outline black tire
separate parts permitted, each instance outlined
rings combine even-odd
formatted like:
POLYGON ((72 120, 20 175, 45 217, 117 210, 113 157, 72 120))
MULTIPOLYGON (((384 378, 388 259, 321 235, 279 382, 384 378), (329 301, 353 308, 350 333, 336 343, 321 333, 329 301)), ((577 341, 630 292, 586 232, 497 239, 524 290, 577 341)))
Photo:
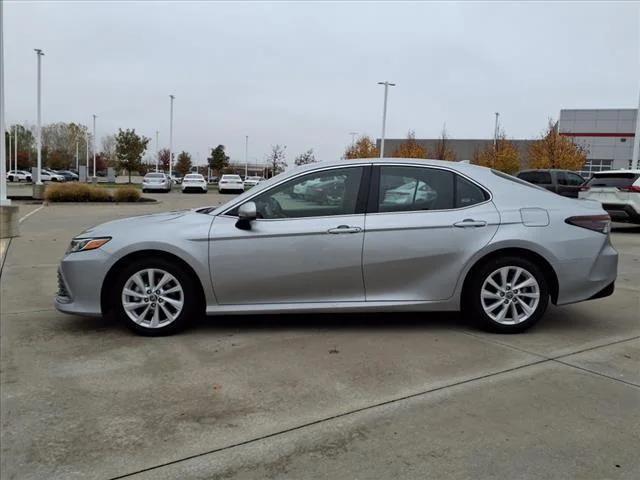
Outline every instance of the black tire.
MULTIPOLYGON (((465 297, 463 301, 463 310, 465 314, 471 317, 475 324, 481 328, 492 332, 505 334, 520 333, 535 325, 545 313, 549 300, 549 286, 543 271, 529 259, 511 256, 490 259, 475 270, 468 286, 465 290, 465 297), (507 324, 499 322, 490 317, 483 306, 482 291, 485 281, 497 271, 505 267, 511 267, 523 269, 527 273, 534 278, 538 286, 538 301, 532 313, 524 320, 519 323, 507 324)), ((517 299, 513 299, 513 303, 517 305, 516 310, 524 314, 523 307, 518 305, 517 299)), ((499 299, 492 306, 507 302, 506 297, 504 301, 499 299)), ((501 311, 502 307, 498 306, 495 311, 501 311)), ((520 294, 526 294, 522 288, 520 294)), ((529 299, 523 297, 524 301, 529 299)), ((535 287, 525 287, 531 289, 535 287)), ((508 294, 508 289, 504 291, 508 294)), ((498 295, 502 292, 498 290, 498 295)))
POLYGON ((14 178, 13 176, 9 176, 8 179, 9 181, 13 183, 14 182, 14 178))
POLYGON ((185 328, 191 320, 200 316, 203 310, 198 293, 199 288, 191 273, 178 263, 161 258, 150 257, 143 259, 135 260, 129 264, 119 273, 111 293, 116 317, 125 323, 127 327, 139 334, 146 336, 161 336, 173 334, 185 328), (136 323, 125 311, 123 306, 122 295, 125 285, 135 273, 151 268, 165 271, 174 277, 182 288, 183 298, 183 306, 178 316, 169 324, 153 328, 136 323))

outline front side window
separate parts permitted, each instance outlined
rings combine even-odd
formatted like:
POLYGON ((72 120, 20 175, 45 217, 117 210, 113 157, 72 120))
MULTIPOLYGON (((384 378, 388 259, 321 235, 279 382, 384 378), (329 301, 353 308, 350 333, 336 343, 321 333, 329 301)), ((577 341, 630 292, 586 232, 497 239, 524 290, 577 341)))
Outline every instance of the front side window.
POLYGON ((570 172, 566 172, 567 181, 567 185, 575 186, 579 186, 583 184, 584 184, 585 180, 579 175, 570 172))
POLYGON ((378 198, 378 212, 387 212, 454 209, 454 174, 449 171, 429 168, 400 166, 381 166, 380 171, 378 198))
MULTIPOLYGON (((257 218, 264 219, 299 218, 311 217, 355 214, 357 209, 357 202, 363 171, 363 167, 348 167, 323 171, 308 174, 294 179, 277 186, 251 199, 257 205, 257 218)), ((233 209, 229 214, 236 215, 237 209, 233 209)))

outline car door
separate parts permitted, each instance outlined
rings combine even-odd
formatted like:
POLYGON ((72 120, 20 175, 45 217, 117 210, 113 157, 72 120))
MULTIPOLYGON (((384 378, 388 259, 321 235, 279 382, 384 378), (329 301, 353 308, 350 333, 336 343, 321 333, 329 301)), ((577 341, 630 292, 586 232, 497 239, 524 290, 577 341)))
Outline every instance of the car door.
POLYGON ((497 210, 491 201, 489 192, 471 180, 447 169, 407 165, 384 165, 374 168, 365 223, 365 237, 363 253, 363 271, 367 301, 427 301, 444 300, 452 296, 462 270, 472 256, 489 242, 497 230, 500 220, 497 210))
POLYGON ((258 218, 251 222, 251 230, 236 228, 238 205, 215 218, 210 232, 210 268, 215 295, 219 304, 262 304, 304 302, 328 302, 365 301, 362 273, 362 250, 364 235, 364 214, 370 167, 363 165, 319 170, 302 175, 277 185, 248 199, 256 203, 258 218), (294 192, 300 192, 300 184, 318 179, 317 185, 332 183, 330 190, 303 198, 294 192))

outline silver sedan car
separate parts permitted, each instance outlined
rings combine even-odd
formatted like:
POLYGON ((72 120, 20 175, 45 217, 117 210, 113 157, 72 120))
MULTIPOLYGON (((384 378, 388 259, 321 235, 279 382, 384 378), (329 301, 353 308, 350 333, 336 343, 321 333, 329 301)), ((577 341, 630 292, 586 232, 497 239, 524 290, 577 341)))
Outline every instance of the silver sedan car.
POLYGON ((111 312, 140 334, 157 335, 175 332, 200 315, 301 312, 408 311, 466 311, 469 318, 491 331, 510 333, 523 331, 541 319, 550 301, 562 305, 611 295, 616 277, 618 256, 609 239, 610 219, 599 203, 562 197, 505 174, 465 163, 403 159, 362 160, 308 165, 274 177, 221 206, 149 215, 109 222, 87 230, 74 238, 60 265, 56 308, 66 313, 97 316, 111 312), (297 186, 311 182, 318 191, 315 196, 296 196, 297 186), (313 201, 329 196, 333 201, 313 201))

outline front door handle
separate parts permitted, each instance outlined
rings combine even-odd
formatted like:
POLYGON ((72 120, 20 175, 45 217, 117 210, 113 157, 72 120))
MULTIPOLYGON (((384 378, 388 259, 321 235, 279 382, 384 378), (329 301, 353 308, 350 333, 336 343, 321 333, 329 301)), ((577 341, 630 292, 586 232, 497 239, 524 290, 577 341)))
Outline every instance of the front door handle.
POLYGON ((363 230, 359 227, 355 227, 347 225, 341 225, 337 227, 329 229, 327 233, 334 234, 349 234, 361 232, 363 230))
POLYGON ((462 221, 452 224, 456 227, 462 228, 473 227, 477 228, 479 227, 483 227, 487 225, 487 222, 485 221, 470 219, 465 219, 462 221))

